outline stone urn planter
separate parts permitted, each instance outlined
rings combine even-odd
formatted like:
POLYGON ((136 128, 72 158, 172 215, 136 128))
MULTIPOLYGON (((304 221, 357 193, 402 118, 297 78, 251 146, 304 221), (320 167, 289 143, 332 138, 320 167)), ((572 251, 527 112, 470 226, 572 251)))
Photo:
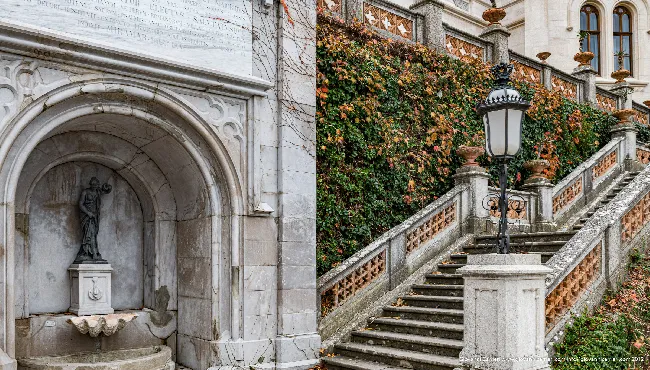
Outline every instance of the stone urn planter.
POLYGON ((623 110, 618 110, 613 113, 614 116, 619 119, 619 124, 621 124, 629 122, 629 118, 635 114, 634 110, 630 109, 621 109, 623 110))
POLYGON ((616 83, 626 82, 625 81, 624 79, 630 76, 631 72, 625 69, 619 69, 619 70, 612 72, 611 75, 612 78, 616 79, 616 83))
POLYGON ((464 166, 478 167, 479 165, 475 160, 485 152, 485 150, 483 147, 473 146, 469 146, 461 145, 457 151, 458 155, 462 157, 465 161, 464 166))
POLYGON ((551 53, 549 52, 541 52, 536 55, 540 60, 541 60, 542 64, 549 64, 545 61, 551 56, 551 53))
POLYGON ((542 159, 535 160, 531 160, 524 163, 524 168, 534 173, 528 178, 531 180, 536 180, 541 179, 546 180, 546 178, 543 174, 543 171, 550 168, 550 161, 542 159))
POLYGON ((642 103, 645 105, 649 108, 650 108, 650 100, 647 100, 642 103))
POLYGON ((490 8, 483 12, 482 17, 485 21, 489 22, 489 26, 490 25, 500 24, 500 21, 505 18, 506 14, 505 10, 502 8, 498 8, 492 7, 494 8, 490 8))
POLYGON ((589 66, 591 61, 594 57, 594 54, 591 52, 586 52, 582 51, 577 53, 574 56, 574 60, 580 63, 579 66, 589 66))

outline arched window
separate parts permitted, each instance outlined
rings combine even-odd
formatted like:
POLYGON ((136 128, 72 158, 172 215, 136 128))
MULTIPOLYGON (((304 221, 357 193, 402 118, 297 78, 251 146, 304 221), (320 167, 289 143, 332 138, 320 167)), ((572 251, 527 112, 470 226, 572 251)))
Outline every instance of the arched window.
POLYGON ((623 68, 632 71, 632 19, 631 12, 626 8, 622 6, 617 6, 614 10, 613 18, 614 42, 614 63, 615 69, 619 69, 619 63, 617 54, 621 51, 625 54, 623 58, 623 68))
POLYGON ((581 8, 580 19, 580 27, 581 31, 586 31, 589 33, 588 37, 583 40, 583 50, 594 53, 594 58, 591 63, 592 68, 597 72, 600 73, 600 37, 599 14, 598 9, 592 5, 586 5, 581 8))

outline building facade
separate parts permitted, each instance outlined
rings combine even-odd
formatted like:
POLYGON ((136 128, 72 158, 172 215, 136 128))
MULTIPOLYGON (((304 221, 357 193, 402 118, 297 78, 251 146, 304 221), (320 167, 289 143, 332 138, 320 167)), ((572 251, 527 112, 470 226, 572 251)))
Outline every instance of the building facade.
MULTIPOLYGON (((510 33, 509 46, 512 51, 530 58, 536 59, 536 55, 541 52, 550 52, 551 56, 547 61, 550 65, 570 74, 577 65, 573 58, 574 54, 579 51, 578 31, 584 30, 590 33, 585 50, 593 51, 596 55, 591 65, 598 72, 597 85, 607 89, 615 83, 615 79, 610 77, 611 73, 619 68, 616 53, 622 50, 626 54, 623 66, 631 71, 631 77, 626 80, 635 90, 631 97, 638 102, 650 99, 650 48, 650 3, 644 0, 629 0, 625 1, 605 0, 588 1, 578 0, 497 0, 496 5, 506 10, 506 18, 501 22, 510 33)), ((488 24, 482 18, 482 13, 491 6, 490 1, 476 0, 441 0, 440 3, 444 5, 443 22, 452 27, 479 36, 488 24)), ((390 0, 397 6, 408 8, 421 2, 417 0, 390 0)))

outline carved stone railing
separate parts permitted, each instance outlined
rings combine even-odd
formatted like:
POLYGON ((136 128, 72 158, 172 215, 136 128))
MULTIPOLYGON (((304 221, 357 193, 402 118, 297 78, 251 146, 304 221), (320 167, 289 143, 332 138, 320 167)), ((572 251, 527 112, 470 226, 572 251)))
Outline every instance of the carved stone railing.
POLYGON ((645 165, 650 164, 650 146, 647 146, 649 145, 643 143, 637 142, 637 146, 636 151, 637 155, 637 159, 640 163, 645 164, 645 165))
POLYGON ((461 226, 469 214, 463 207, 463 200, 468 198, 469 185, 458 185, 449 192, 420 211, 401 224, 386 232, 372 243, 318 279, 318 292, 320 297, 321 315, 318 331, 325 340, 351 320, 354 315, 400 284, 412 273, 437 256, 444 254, 446 249, 456 241, 461 234, 461 226))
POLYGON ((619 96, 607 90, 598 87, 596 90, 596 104, 598 108, 604 111, 609 112, 613 112, 618 109, 618 104, 619 100, 619 96))
POLYGON ((576 101, 580 101, 582 86, 583 82, 580 80, 570 75, 560 71, 556 69, 553 69, 550 82, 551 90, 557 92, 561 94, 568 99, 576 101))
POLYGON ((424 20, 422 16, 407 9, 385 0, 362 0, 363 23, 371 26, 387 37, 403 39, 408 41, 419 42, 423 41, 421 33, 422 27, 424 20))
POLYGON ((632 106, 633 109, 635 113, 634 115, 634 119, 638 122, 646 126, 649 126, 650 109, 647 107, 638 103, 634 102, 632 106))
POLYGON ((466 33, 451 26, 443 23, 443 27, 445 35, 444 44, 445 42, 445 49, 448 54, 456 57, 462 60, 473 59, 479 59, 483 61, 489 61, 492 57, 492 44, 489 42, 473 35, 466 33))
POLYGON ((544 71, 545 65, 539 62, 535 61, 517 53, 510 51, 510 61, 514 66, 512 77, 515 80, 527 82, 533 84, 544 84, 546 79, 544 71))
POLYGON ((567 244, 545 264, 554 271, 546 278, 547 292, 547 343, 560 333, 570 317, 570 312, 581 312, 586 305, 593 306, 597 304, 608 286, 616 286, 624 276, 629 254, 633 248, 642 247, 650 230, 650 186, 650 167, 646 167, 635 179, 618 193, 615 198, 604 207, 598 210, 570 240, 567 244))
POLYGON ((571 214, 573 210, 580 208, 592 200, 594 196, 620 172, 621 166, 623 159, 620 153, 623 153, 623 146, 626 141, 622 138, 615 138, 602 148, 590 158, 579 166, 555 186, 552 191, 553 213, 553 217, 556 222, 566 219, 566 215, 571 214))

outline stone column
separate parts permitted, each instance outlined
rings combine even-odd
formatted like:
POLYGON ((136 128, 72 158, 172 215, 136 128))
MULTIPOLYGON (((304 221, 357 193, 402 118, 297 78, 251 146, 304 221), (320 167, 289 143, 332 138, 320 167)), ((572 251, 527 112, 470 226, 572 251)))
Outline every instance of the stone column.
POLYGON ((583 89, 581 100, 582 102, 587 103, 595 107, 597 103, 596 98, 596 80, 597 74, 595 70, 589 65, 575 68, 572 75, 578 78, 583 81, 583 89))
POLYGON ((460 355, 462 365, 473 369, 528 370, 549 370, 548 355, 545 349, 545 299, 546 293, 545 278, 552 270, 542 265, 540 254, 488 254, 468 256, 468 265, 458 270, 465 280, 464 299, 464 347, 460 355))
POLYGON ((17 363, 15 359, 13 359, 0 349, 0 370, 16 370, 17 368, 17 363))
POLYGON ((454 176, 456 185, 465 184, 469 184, 469 191, 467 195, 467 207, 463 206, 463 211, 468 213, 460 216, 464 223, 463 233, 471 233, 480 234, 488 231, 489 216, 489 212, 483 205, 484 200, 488 195, 488 181, 490 177, 487 173, 485 168, 478 166, 470 166, 466 165, 459 168, 454 176))
POLYGON ((287 3, 290 8, 288 12, 295 21, 291 22, 286 12, 281 12, 279 23, 278 78, 278 170, 277 174, 278 198, 278 249, 277 308, 276 367, 280 369, 308 369, 317 364, 321 342, 317 330, 317 320, 319 309, 316 282, 316 126, 315 118, 316 100, 314 93, 316 86, 315 44, 316 40, 316 2, 312 0, 293 0, 287 3))
POLYGON ((542 70, 544 87, 548 90, 551 91, 553 90, 552 83, 552 69, 549 65, 545 65, 542 70))
POLYGON ((509 63, 510 61, 508 43, 508 39, 510 34, 506 28, 500 24, 497 23, 489 26, 483 31, 480 37, 492 43, 494 47, 492 55, 492 64, 505 63, 509 63))
POLYGON ((429 47, 441 53, 445 52, 445 31, 443 25, 443 18, 444 4, 438 0, 422 0, 411 6, 410 9, 415 12, 424 16, 424 30, 423 34, 424 38, 424 43, 429 47))
POLYGON ((552 194, 553 184, 547 179, 543 177, 532 177, 526 181, 523 187, 526 190, 537 194, 537 197, 534 209, 535 215, 535 221, 533 228, 535 232, 546 231, 554 231, 556 226, 553 220, 553 207, 552 194))

